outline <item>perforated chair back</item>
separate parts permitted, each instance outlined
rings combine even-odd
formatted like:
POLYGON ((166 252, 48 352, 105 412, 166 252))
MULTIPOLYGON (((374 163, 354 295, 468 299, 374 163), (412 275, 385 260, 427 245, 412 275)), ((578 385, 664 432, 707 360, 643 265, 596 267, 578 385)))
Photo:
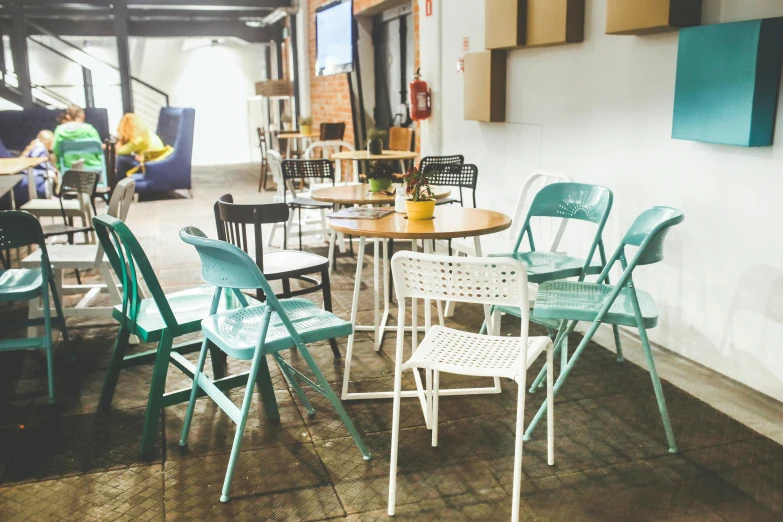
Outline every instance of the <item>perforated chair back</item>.
POLYGON ((428 182, 431 186, 444 186, 455 187, 459 189, 459 196, 460 204, 464 206, 464 201, 463 188, 472 190, 473 206, 476 207, 476 190, 478 174, 478 169, 475 165, 469 164, 447 164, 445 165, 430 165, 424 168, 422 172, 426 175, 428 182))
MULTIPOLYGON (((535 170, 527 179, 520 191, 513 214, 512 225, 505 233, 507 239, 514 239, 518 236, 522 224, 536 194, 545 186, 555 183, 572 181, 570 177, 563 174, 540 170, 535 170)), ((568 220, 564 218, 557 223, 553 220, 548 220, 545 224, 542 219, 541 222, 530 226, 537 227, 535 237, 549 235, 553 238, 550 244, 550 251, 556 251, 564 233, 568 220)))
MULTIPOLYGON (((296 198, 295 190, 292 182, 296 180, 303 180, 310 179, 323 180, 330 179, 333 185, 335 180, 334 169, 332 162, 326 159, 308 160, 303 159, 299 160, 283 160, 282 165, 283 180, 296 198)), ((288 197, 284 192, 284 203, 288 197)))
MULTIPOLYGON (((354 151, 355 149, 353 145, 345 141, 335 140, 330 140, 328 141, 316 141, 309 145, 304 154, 304 159, 314 159, 315 152, 319 149, 321 150, 321 158, 332 160, 332 155, 344 149, 350 151, 354 151)), ((343 180, 342 171, 342 161, 335 161, 335 183, 339 183, 343 180)))
POLYGON ((455 165, 464 163, 464 155, 452 155, 450 156, 429 156, 424 158, 420 161, 419 168, 423 173, 426 168, 433 166, 451 165, 455 165))
POLYGON ((234 204, 232 194, 225 194, 218 199, 214 206, 215 219, 218 239, 232 244, 240 248, 247 253, 254 252, 257 266, 263 273, 263 245, 262 224, 284 223, 288 220, 290 209, 285 203, 263 204, 234 204), (248 234, 248 227, 252 227, 252 234, 248 234))
POLYGON ((330 123, 321 123, 319 129, 319 141, 329 141, 333 140, 340 141, 344 139, 345 130, 346 126, 344 122, 334 122, 330 123))
POLYGON ((42 261, 41 266, 49 267, 46 245, 41 224, 35 216, 25 211, 13 210, 7 211, 0 211, 0 250, 6 250, 34 245, 37 245, 42 251, 42 261))
POLYGON ((101 246, 109 260, 115 275, 122 284, 123 293, 122 306, 122 315, 129 318, 131 331, 135 326, 143 296, 141 284, 145 284, 167 328, 176 328, 178 324, 166 297, 143 249, 134 235, 124 222, 108 214, 93 217, 93 224, 101 246))

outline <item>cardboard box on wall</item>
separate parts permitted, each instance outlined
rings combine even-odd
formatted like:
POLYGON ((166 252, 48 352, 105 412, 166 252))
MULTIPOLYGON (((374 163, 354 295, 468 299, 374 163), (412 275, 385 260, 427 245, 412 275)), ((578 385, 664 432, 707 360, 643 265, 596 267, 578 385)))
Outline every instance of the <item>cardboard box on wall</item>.
POLYGON ((485 51, 476 53, 469 53, 464 56, 464 119, 485 122, 505 122, 506 102, 506 53, 502 51, 485 51))
POLYGON ((255 87, 256 95, 263 96, 291 96, 293 91, 291 82, 287 80, 266 80, 268 81, 256 82, 255 87))
POLYGON ((526 38, 527 0, 485 0, 485 48, 489 50, 498 49, 507 49, 524 46, 526 38))
POLYGON ((585 0, 528 0, 527 14, 526 47, 540 46, 582 42, 584 38, 585 10, 585 0))
POLYGON ((697 26, 701 23, 702 0, 608 0, 607 7, 606 34, 628 35, 635 34, 643 34, 675 30, 680 27, 697 26))

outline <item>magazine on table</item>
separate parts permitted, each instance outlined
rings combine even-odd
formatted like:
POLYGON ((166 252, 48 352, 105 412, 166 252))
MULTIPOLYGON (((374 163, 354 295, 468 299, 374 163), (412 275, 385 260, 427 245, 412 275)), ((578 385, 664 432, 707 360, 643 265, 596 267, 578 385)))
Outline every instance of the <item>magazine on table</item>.
POLYGON ((386 207, 382 208, 350 207, 341 210, 328 216, 329 218, 342 219, 367 219, 376 220, 384 217, 390 214, 394 213, 394 208, 386 207))

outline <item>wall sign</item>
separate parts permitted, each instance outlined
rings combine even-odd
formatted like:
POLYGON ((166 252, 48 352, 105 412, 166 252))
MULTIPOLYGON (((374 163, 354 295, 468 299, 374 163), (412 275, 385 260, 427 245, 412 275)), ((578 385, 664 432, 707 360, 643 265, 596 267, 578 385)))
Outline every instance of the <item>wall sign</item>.
POLYGON ((425 0, 425 14, 427 17, 432 16, 433 10, 433 1, 431 0, 425 0))
POLYGON ((469 37, 465 37, 463 38, 462 47, 463 51, 468 51, 469 49, 469 37))

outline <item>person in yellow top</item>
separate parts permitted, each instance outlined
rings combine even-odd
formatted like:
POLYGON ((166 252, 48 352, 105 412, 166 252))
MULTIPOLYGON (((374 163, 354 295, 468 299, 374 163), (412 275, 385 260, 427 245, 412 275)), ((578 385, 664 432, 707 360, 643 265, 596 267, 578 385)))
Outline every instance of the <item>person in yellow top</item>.
POLYGON ((138 116, 133 113, 126 113, 121 119, 117 131, 117 136, 116 151, 118 155, 133 155, 139 161, 139 156, 147 152, 156 152, 163 151, 165 147, 161 139, 151 130, 147 126, 138 116))

